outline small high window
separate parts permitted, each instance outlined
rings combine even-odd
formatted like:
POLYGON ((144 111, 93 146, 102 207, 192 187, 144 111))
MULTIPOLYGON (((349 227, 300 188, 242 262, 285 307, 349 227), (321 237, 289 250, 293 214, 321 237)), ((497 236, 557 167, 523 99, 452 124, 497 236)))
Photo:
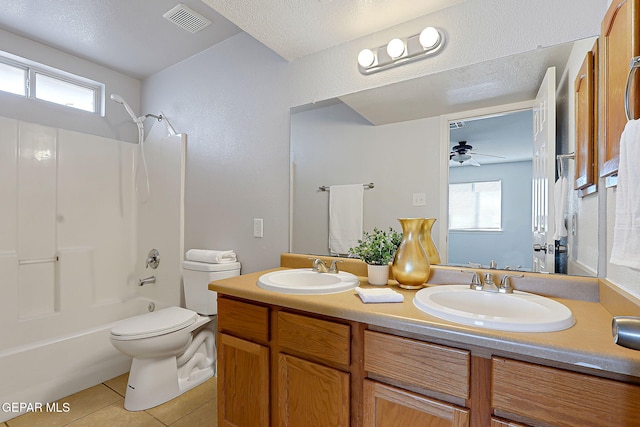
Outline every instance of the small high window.
POLYGON ((37 99, 61 105, 94 113, 100 113, 100 107, 104 91, 104 85, 97 82, 40 64, 0 52, 0 91, 7 92, 33 99, 37 99))
POLYGON ((499 231, 502 229, 501 218, 501 181, 494 181, 453 183, 449 184, 449 229, 454 230, 469 231, 473 230, 480 231, 499 231))

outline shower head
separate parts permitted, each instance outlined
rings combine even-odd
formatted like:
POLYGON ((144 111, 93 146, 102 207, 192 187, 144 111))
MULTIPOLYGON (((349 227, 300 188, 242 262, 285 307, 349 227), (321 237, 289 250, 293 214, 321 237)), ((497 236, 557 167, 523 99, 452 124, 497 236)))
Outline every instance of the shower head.
POLYGON ((141 118, 137 117, 131 108, 121 96, 117 94, 111 94, 110 98, 115 102, 120 104, 123 105, 128 114, 129 114, 135 123, 142 123, 144 119, 145 118, 141 118))

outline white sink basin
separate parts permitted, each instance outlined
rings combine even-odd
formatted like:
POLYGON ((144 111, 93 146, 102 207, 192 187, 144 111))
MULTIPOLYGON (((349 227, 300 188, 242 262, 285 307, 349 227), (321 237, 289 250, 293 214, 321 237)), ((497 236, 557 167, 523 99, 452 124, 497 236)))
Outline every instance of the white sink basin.
POLYGON ((521 332, 549 332, 562 330, 573 326, 575 320, 570 310, 561 303, 538 295, 517 291, 511 294, 505 294, 473 290, 465 285, 440 285, 419 290, 414 297, 414 305, 419 309, 424 312, 443 319, 462 324, 498 330, 521 332))
POLYGON ((328 294, 342 292, 348 290, 353 289, 359 285, 359 279, 354 275, 347 272, 340 272, 336 274, 330 273, 320 273, 316 272, 311 269, 293 269, 289 270, 281 270, 267 273, 259 277, 257 286, 263 289, 282 293, 293 294, 328 294))

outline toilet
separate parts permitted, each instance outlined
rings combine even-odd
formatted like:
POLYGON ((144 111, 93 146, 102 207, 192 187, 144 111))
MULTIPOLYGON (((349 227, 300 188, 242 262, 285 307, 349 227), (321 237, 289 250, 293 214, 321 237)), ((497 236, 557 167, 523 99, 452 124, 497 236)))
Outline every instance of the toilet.
POLYGON ((237 262, 212 264, 190 261, 183 261, 183 277, 186 308, 170 307, 122 320, 111 329, 110 339, 113 346, 121 352, 133 358, 126 391, 124 406, 128 411, 138 411, 148 409, 168 401, 211 378, 215 373, 216 350, 215 345, 215 335, 211 329, 203 328, 217 313, 217 293, 208 290, 209 282, 239 275, 241 265, 237 262))

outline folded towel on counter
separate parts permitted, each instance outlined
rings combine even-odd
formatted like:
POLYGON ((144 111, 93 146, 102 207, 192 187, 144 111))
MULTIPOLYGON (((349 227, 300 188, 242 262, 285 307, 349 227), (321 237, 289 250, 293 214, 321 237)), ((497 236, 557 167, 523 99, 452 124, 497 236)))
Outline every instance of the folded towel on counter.
POLYGON ((620 139, 620 147, 618 177, 616 193, 616 206, 613 239, 610 262, 614 264, 640 269, 640 188, 638 184, 640 180, 640 148, 640 120, 629 120, 626 125, 620 139))
POLYGON ((232 250, 211 250, 195 249, 191 249, 187 251, 185 256, 186 260, 207 263, 225 263, 236 262, 237 258, 235 252, 232 250))
POLYGON ((360 297, 363 303, 379 303, 404 302, 404 296, 390 288, 385 288, 367 289, 359 287, 356 287, 355 290, 360 297))

